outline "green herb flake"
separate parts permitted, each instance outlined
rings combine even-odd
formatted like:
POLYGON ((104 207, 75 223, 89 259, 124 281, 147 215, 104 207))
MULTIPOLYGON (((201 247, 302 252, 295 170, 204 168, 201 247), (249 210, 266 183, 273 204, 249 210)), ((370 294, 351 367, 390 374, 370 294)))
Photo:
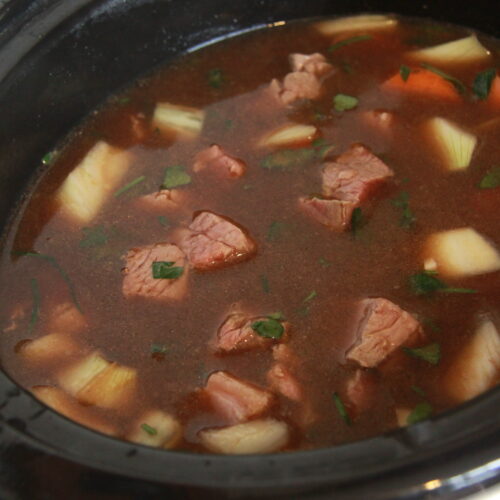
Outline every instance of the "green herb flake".
POLYGON ((435 271, 422 271, 410 276, 409 281, 410 287, 416 295, 429 295, 436 292, 447 293, 454 293, 473 294, 478 292, 473 289, 448 287, 448 285, 439 279, 435 271))
POLYGON ((158 217, 158 222, 164 227, 169 227, 170 225, 170 223, 166 216, 162 215, 161 215, 159 216, 158 217))
POLYGON ((184 267, 174 267, 174 262, 157 261, 152 263, 152 275, 154 279, 177 279, 182 275, 184 271, 184 267))
POLYGON ((40 309, 41 298, 39 286, 37 279, 34 278, 30 280, 30 284, 32 295, 32 310, 28 329, 28 333, 31 334, 37 322, 39 317, 40 309))
POLYGON ((286 229, 287 225, 286 223, 279 221, 273 221, 270 225, 266 239, 267 241, 272 242, 278 241, 282 236, 285 229, 286 229))
POLYGON ((144 423, 141 425, 141 429, 151 436, 153 436, 157 435, 158 432, 157 429, 151 426, 146 423, 144 423))
POLYGON ((340 415, 346 424, 350 426, 352 423, 351 419, 339 394, 335 392, 334 392, 332 397, 337 410, 340 415))
POLYGON ((426 395, 425 391, 421 388, 419 386, 413 385, 412 384, 411 388, 415 393, 422 397, 425 397, 426 395))
POLYGON ((356 97, 345 94, 340 93, 333 97, 334 110, 341 112, 353 109, 357 107, 359 101, 356 97))
POLYGON ((303 303, 305 303, 309 302, 315 298, 317 297, 317 292, 314 290, 312 290, 303 301, 303 303))
POLYGON ((161 356, 165 355, 168 351, 167 346, 163 344, 153 343, 151 346, 150 350, 151 354, 159 356, 161 356))
POLYGON ((341 68, 346 74, 351 75, 354 73, 354 70, 351 64, 347 62, 341 62, 340 64, 341 68))
POLYGON ((118 104, 123 106, 128 104, 131 102, 131 98, 127 96, 125 96, 117 99, 117 102, 118 104))
POLYGON ((397 197, 392 200, 392 204, 396 207, 401 208, 402 210, 401 216, 399 221, 399 225, 404 228, 409 229, 414 224, 416 220, 415 216, 411 210, 409 204, 409 194, 406 192, 401 192, 397 197))
POLYGON ((211 69, 208 73, 208 83, 211 87, 215 89, 219 89, 223 86, 225 79, 222 70, 218 68, 213 68, 215 69, 211 69))
POLYGON ((261 283, 264 293, 269 294, 270 292, 270 288, 269 281, 266 275, 261 275, 260 278, 261 283))
POLYGON ((54 155, 52 152, 48 152, 42 157, 42 161, 41 159, 42 164, 47 166, 51 164, 53 160, 54 155))
POLYGON ((268 317, 268 319, 256 321, 251 324, 251 328, 259 335, 265 338, 280 339, 284 332, 284 328, 282 324, 277 320, 273 318, 268 317))
POLYGON ((275 313, 268 314, 267 317, 278 321, 284 321, 285 319, 283 313, 279 312, 273 312, 275 313))
POLYGON ((421 403, 417 404, 410 414, 408 415, 407 420, 407 424, 411 425, 422 421, 429 418, 432 414, 433 409, 431 405, 425 401, 421 403))
POLYGON ((109 238, 103 225, 99 225, 92 227, 86 227, 82 228, 83 236, 78 245, 82 248, 95 248, 104 246, 108 242, 109 238))
POLYGON ((373 39, 371 35, 366 34, 364 35, 360 35, 351 37, 340 41, 330 46, 327 50, 331 53, 345 46, 351 45, 352 44, 370 40, 373 39))
POLYGON ((234 126, 234 120, 230 119, 225 119, 224 122, 224 126, 225 130, 229 130, 233 128, 234 126))
POLYGON ((265 156, 260 163, 261 167, 270 170, 287 170, 293 167, 298 166, 315 158, 315 150, 312 148, 300 148, 296 149, 283 149, 265 156))
POLYGON ((496 68, 489 68, 477 74, 474 80, 473 85, 473 92, 480 100, 484 100, 488 97, 491 87, 493 81, 496 75, 496 68))
POLYGON ((191 175, 187 174, 183 165, 174 165, 176 166, 167 167, 165 170, 163 183, 161 187, 164 189, 170 189, 181 186, 187 185, 191 183, 191 175))
POLYGON ((332 262, 326 259, 322 258, 320 258, 318 262, 322 267, 327 268, 331 266, 332 264, 332 262))
POLYGON ((418 348, 412 348, 402 347, 403 351, 408 355, 415 358, 423 360, 431 364, 436 365, 440 362, 441 354, 440 345, 435 342, 426 346, 418 348))
POLYGON ((411 70, 409 67, 403 64, 403 65, 400 66, 399 72, 402 79, 402 80, 406 82, 407 81, 409 76, 410 76, 411 70))
POLYGON ((466 90, 466 87, 461 81, 436 67, 426 63, 421 63, 420 66, 434 73, 442 78, 447 81, 451 83, 460 94, 464 94, 466 90))
POLYGON ((364 215, 361 208, 357 207, 353 210, 351 218, 351 230, 354 237, 357 237, 359 231, 363 226, 365 224, 365 220, 364 215))
POLYGON ((488 171, 481 180, 478 186, 481 189, 491 189, 500 187, 500 166, 492 166, 488 171))
POLYGON ((136 178, 116 191, 114 194, 114 197, 117 198, 119 197, 131 189, 145 180, 147 178, 143 175, 136 178))

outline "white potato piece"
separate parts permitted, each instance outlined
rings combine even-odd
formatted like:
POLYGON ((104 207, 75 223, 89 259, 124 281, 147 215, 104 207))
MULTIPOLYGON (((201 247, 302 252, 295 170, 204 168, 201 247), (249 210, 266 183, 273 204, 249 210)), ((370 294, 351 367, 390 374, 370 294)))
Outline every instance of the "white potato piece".
POLYGON ((150 410, 141 416, 136 422, 132 431, 127 435, 127 439, 134 442, 146 445, 167 448, 172 448, 178 443, 182 436, 182 428, 179 422, 172 416, 160 410, 150 410))
POLYGON ((66 215, 77 224, 88 224, 96 216, 111 193, 117 189, 127 173, 131 160, 131 154, 110 145, 103 141, 99 141, 93 147, 67 177, 57 192, 56 198, 66 215))
POLYGON ((317 133, 317 129, 314 125, 294 124, 286 125, 268 134, 261 139, 258 144, 259 146, 264 147, 284 146, 294 144, 310 143, 314 138, 317 133))
POLYGON ((82 425, 105 434, 112 435, 117 435, 116 429, 113 426, 97 416, 92 414, 89 410, 58 388, 50 386, 37 386, 32 388, 32 393, 42 402, 54 410, 72 420, 82 425))
POLYGON ((30 362, 37 362, 58 361, 65 358, 73 356, 81 350, 79 344, 69 335, 65 333, 51 333, 23 343, 19 349, 19 353, 23 358, 30 362))
POLYGON ((491 387, 497 379, 500 368, 500 336, 495 326, 489 319, 481 323, 472 338, 460 352, 447 371, 443 380, 445 389, 448 395, 458 402, 466 401, 482 393, 491 387))
POLYGON ((211 451, 226 454, 243 454, 266 453, 277 451, 287 444, 289 437, 289 430, 287 425, 283 422, 272 419, 263 419, 261 420, 255 420, 223 428, 204 430, 199 433, 202 444, 211 451))
POLYGON ((70 394, 75 396, 97 375, 106 369, 111 364, 101 356, 99 352, 94 352, 59 373, 58 378, 59 385, 70 394))
POLYGON ((383 15, 363 15, 353 16, 319 22, 315 24, 315 28, 323 35, 332 35, 345 32, 364 32, 372 30, 381 30, 392 29, 396 27, 398 23, 396 19, 383 15))
POLYGON ((426 122, 426 127, 430 139, 434 141, 436 148, 445 164, 446 168, 452 171, 466 169, 469 165, 478 139, 472 134, 462 129, 455 124, 441 117, 435 117, 426 122))
POLYGON ((399 426, 400 427, 406 427, 408 424, 408 418, 411 413, 412 410, 408 408, 402 407, 396 407, 395 409, 396 419, 399 426))
POLYGON ((199 109, 176 105, 165 102, 163 103, 157 103, 153 115, 153 125, 157 127, 162 131, 167 132, 173 132, 188 138, 192 138, 196 136, 201 132, 203 125, 205 113, 199 109))
POLYGON ((480 61, 486 59, 490 56, 490 52, 482 45, 474 34, 457 40, 455 40, 430 47, 416 50, 409 52, 408 55, 415 59, 431 63, 467 63, 480 61))
POLYGON ((117 408, 122 407, 129 403, 136 389, 137 383, 137 370, 114 363, 112 363, 89 381, 77 394, 77 399, 84 404, 93 405, 105 408, 117 408))
POLYGON ((497 249, 486 239, 470 226, 436 233, 430 236, 426 242, 424 251, 426 259, 433 259, 437 264, 437 270, 440 275, 455 277, 463 277, 483 274, 500 270, 500 255, 497 249))

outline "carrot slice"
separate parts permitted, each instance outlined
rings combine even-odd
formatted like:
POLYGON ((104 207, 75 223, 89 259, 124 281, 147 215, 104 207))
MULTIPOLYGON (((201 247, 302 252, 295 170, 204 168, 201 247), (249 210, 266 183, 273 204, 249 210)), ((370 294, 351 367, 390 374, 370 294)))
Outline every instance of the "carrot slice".
POLYGON ((443 99, 450 101, 459 101, 460 97, 453 85, 438 75, 428 70, 427 69, 413 69, 405 82, 399 72, 387 80, 382 84, 382 88, 386 89, 414 94, 425 95, 436 98, 443 99))
POLYGON ((490 105, 494 106, 496 108, 500 108, 500 76, 496 75, 491 85, 491 86, 488 98, 486 102, 490 105))

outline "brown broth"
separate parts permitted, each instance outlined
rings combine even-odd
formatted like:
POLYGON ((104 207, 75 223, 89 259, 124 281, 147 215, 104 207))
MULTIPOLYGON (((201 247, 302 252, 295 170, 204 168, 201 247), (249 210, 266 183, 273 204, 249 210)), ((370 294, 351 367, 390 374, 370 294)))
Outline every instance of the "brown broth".
MULTIPOLYGON (((196 434, 199 429, 224 423, 193 392, 204 386, 208 374, 221 369, 263 386, 272 358, 268 351, 214 356, 207 346, 233 303, 263 315, 280 310, 294 327, 289 344, 305 363, 300 378, 319 418, 305 431, 297 424, 300 408, 282 397, 275 415, 292 423, 295 432, 291 449, 323 447, 368 437, 397 427, 394 407, 413 407, 424 399, 412 390, 413 384, 423 389, 436 414, 452 405, 443 393, 439 380, 462 345, 473 333, 479 314, 499 315, 499 272, 447 282, 451 285, 478 289, 475 295, 437 295, 431 298, 416 297, 407 286, 407 278, 421 268, 421 247, 427 236, 438 230, 471 226, 500 248, 500 189, 480 191, 476 186, 489 166, 500 163, 499 130, 481 135, 471 166, 465 172, 447 172, 420 128, 425 119, 438 115, 452 119, 471 131, 496 116, 494 110, 471 99, 452 105, 418 96, 401 99, 382 91, 378 85, 399 70, 404 52, 423 39, 430 45, 466 35, 462 28, 403 20, 397 30, 374 34, 377 42, 351 44, 331 54, 331 61, 341 69, 324 83, 323 97, 315 102, 286 108, 273 105, 263 89, 272 78, 282 78, 289 70, 289 53, 326 53, 331 39, 317 33, 309 23, 294 23, 237 37, 185 56, 134 85, 124 96, 114 97, 67 139, 54 164, 46 171, 21 208, 3 249, 0 273, 1 319, 8 326, 13 308, 19 304, 28 312, 17 329, 1 334, 0 351, 3 368, 23 387, 56 384, 57 360, 38 366, 28 365, 14 349, 20 341, 46 335, 49 311, 59 303, 70 300, 67 283, 46 261, 12 252, 30 251, 53 256, 70 277, 89 326, 77 337, 85 353, 97 348, 108 359, 138 369, 139 387, 132 407, 122 413, 89 408, 110 421, 122 436, 144 409, 160 408, 177 416, 186 427, 181 449, 201 450, 196 434), (208 210, 227 216, 246 228, 258 244, 258 254, 248 261, 209 272, 190 271, 188 297, 180 303, 161 303, 143 299, 125 299, 121 293, 123 254, 129 248, 166 241, 175 228, 190 223, 191 213, 168 215, 169 227, 163 227, 157 216, 133 208, 133 198, 159 188, 165 166, 180 164, 190 167, 194 153, 215 142, 246 162, 248 171, 240 180, 222 180, 204 173, 192 174, 193 211, 208 210), (315 124, 338 156, 356 141, 368 146, 395 171, 395 180, 378 196, 360 233, 333 233, 306 216, 296 207, 299 196, 320 191, 320 162, 312 161, 285 171, 262 169, 260 163, 271 150, 255 148, 256 139, 288 120, 315 124), (443 357, 438 367, 404 356, 373 369, 382 388, 375 405, 347 427, 331 401, 334 391, 343 394, 345 382, 357 364, 345 361, 345 353, 353 341, 353 316, 356 300, 371 296, 389 298, 405 310, 439 324, 439 332, 424 326, 428 341, 440 342, 443 357), (118 199, 110 198, 90 226, 102 225, 111 237, 103 248, 81 248, 82 230, 68 222, 53 203, 53 194, 64 178, 92 146, 99 138, 130 151, 135 159, 125 182, 145 174, 146 180, 118 199), (139 144, 130 133, 130 116, 139 112, 150 118, 155 102, 163 101, 206 109, 207 115, 203 133, 193 141, 178 141, 153 131, 139 144), (398 115, 391 138, 362 123, 363 111, 384 108, 398 115), (400 210, 391 201, 404 190, 418 222, 409 230, 399 227, 400 210), (36 277, 41 293, 40 316, 31 335, 27 333, 32 304, 30 281, 36 277), (359 107, 343 113, 332 112, 331 97, 340 92, 359 97, 359 107), (208 85, 207 73, 215 67, 221 69, 225 80, 219 90, 208 85), (165 356, 152 356, 150 349, 156 343, 168 346, 165 356), (269 228, 278 221, 282 230, 275 240, 269 241, 269 228), (325 120, 313 121, 318 111, 326 116, 325 120), (317 297, 303 303, 313 290, 317 297), (264 291, 263 276, 270 288, 264 291)), ((478 71, 500 64, 498 43, 485 37, 480 39, 495 53, 487 64, 449 65, 445 69, 470 86, 478 71)))

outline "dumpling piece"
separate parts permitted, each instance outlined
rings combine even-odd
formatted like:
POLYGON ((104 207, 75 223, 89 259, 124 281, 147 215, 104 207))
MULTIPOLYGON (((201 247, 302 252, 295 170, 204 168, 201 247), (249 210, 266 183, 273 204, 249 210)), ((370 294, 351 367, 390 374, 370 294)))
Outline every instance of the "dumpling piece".
POLYGON ((142 415, 136 422, 132 431, 127 435, 127 439, 134 442, 146 445, 166 448, 169 449, 176 446, 182 436, 182 428, 179 422, 169 414, 159 410, 150 410, 142 415))
POLYGON ((474 335, 460 352, 447 371, 444 377, 444 386, 448 395, 458 402, 462 402, 477 396, 494 385, 497 380, 500 367, 500 336, 496 327, 490 320, 485 320, 477 329, 474 335))
POLYGON ((165 132, 176 133, 179 137, 194 138, 202 131, 205 113, 199 109, 176 105, 165 102, 156 104, 153 116, 153 125, 165 132))
POLYGON ((286 445, 289 439, 289 430, 287 425, 283 422, 272 419, 265 419, 263 420, 256 420, 219 429, 212 429, 200 431, 199 436, 202 444, 211 451, 218 453, 229 454, 244 454, 267 453, 278 451, 286 445))
POLYGON ((490 242, 471 227, 465 227, 436 233, 430 236, 426 243, 424 261, 436 263, 436 268, 440 275, 454 277, 463 277, 483 274, 500 270, 500 255, 498 251, 490 242))
POLYGON ((339 33, 352 32, 364 32, 374 30, 383 30, 392 29, 396 27, 398 23, 396 19, 383 15, 360 15, 358 16, 345 17, 340 19, 334 19, 320 22, 315 25, 316 29, 323 35, 334 35, 339 33))
POLYGON ((57 192, 56 198, 64 213, 72 220, 80 225, 90 223, 100 210, 112 192, 116 190, 126 175, 131 161, 131 154, 114 147, 101 140, 93 147, 67 177, 57 192))

